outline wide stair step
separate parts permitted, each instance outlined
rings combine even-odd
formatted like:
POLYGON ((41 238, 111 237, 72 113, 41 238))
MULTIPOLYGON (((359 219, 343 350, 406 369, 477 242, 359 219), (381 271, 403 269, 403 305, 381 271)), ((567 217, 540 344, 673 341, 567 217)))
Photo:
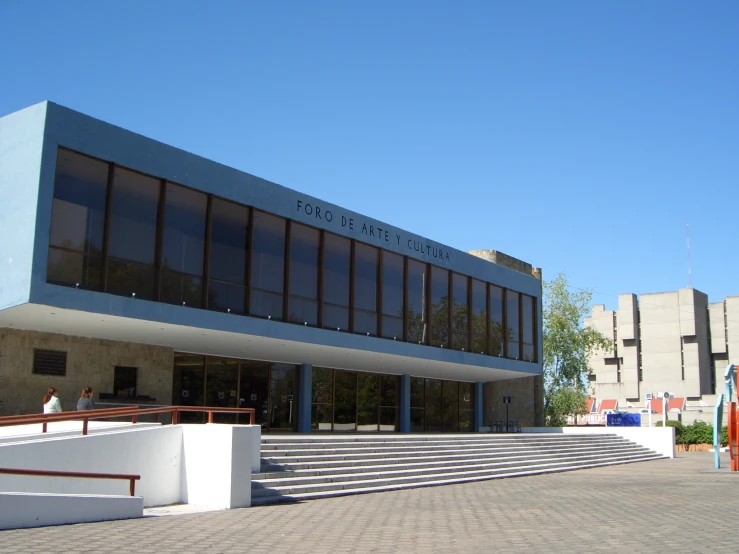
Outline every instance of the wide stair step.
POLYGON ((612 434, 580 435, 477 435, 446 436, 430 435, 351 436, 267 437, 262 439, 262 466, 260 472, 252 474, 252 505, 259 505, 425 486, 459 483, 573 470, 659 459, 664 457, 612 434))

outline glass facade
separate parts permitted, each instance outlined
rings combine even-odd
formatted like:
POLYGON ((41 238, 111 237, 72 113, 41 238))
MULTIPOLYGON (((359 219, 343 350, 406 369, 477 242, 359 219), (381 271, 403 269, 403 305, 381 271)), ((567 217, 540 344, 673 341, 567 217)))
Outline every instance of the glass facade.
POLYGON ((474 428, 474 387, 473 383, 411 377, 411 432, 471 432, 474 428))
MULTIPOLYGON (((341 236, 60 148, 58 152, 48 255, 47 283, 74 287, 238 315, 246 315, 336 331, 536 362, 538 308, 535 298, 341 236)), ((415 405, 414 410, 430 410, 424 417, 430 427, 445 427, 444 412, 435 413, 436 399, 429 404, 415 405)), ((291 419, 289 410, 264 415, 281 422, 291 419)), ((387 406, 387 419, 391 417, 393 406, 387 406)), ((331 402, 335 409, 338 397, 333 395, 331 402)))

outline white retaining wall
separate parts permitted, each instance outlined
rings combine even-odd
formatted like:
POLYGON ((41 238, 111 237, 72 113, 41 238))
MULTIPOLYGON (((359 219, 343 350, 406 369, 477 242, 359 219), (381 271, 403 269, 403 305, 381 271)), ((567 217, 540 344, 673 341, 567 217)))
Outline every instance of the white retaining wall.
MULTIPOLYGON (((136 484, 136 495, 143 497, 144 506, 166 505, 188 501, 208 506, 210 501, 216 501, 216 507, 241 507, 250 505, 251 474, 255 456, 258 464, 260 445, 260 426, 202 425, 185 425, 132 428, 84 436, 46 438, 42 434, 38 440, 0 444, 0 467, 85 472, 139 474, 142 478, 136 484), (230 471, 224 471, 224 464, 230 465, 230 471), (244 487, 250 491, 245 497, 244 487), (227 460, 221 464, 221 455, 227 460)), ((119 480, 0 475, 0 491, 42 493, 124 495, 128 494, 129 481, 119 480)))
POLYGON ((660 427, 597 427, 580 426, 576 427, 526 427, 521 429, 523 433, 549 433, 572 434, 607 434, 616 435, 654 451, 666 457, 675 458, 675 430, 671 427, 664 428, 660 427))
POLYGON ((0 530, 78 523, 82 523, 135 518, 143 516, 143 501, 142 497, 40 494, 18 493, 0 493, 0 530))

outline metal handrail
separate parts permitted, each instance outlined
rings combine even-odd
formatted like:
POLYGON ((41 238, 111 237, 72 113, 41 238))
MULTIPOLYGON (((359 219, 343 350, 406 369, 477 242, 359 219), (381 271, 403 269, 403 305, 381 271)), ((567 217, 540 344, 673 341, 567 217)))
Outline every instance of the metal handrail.
POLYGON ((135 496, 135 481, 141 479, 141 475, 125 474, 94 473, 44 470, 15 469, 13 468, 0 468, 0 474, 35 476, 65 477, 80 478, 105 479, 115 479, 128 480, 130 496, 135 496))
POLYGON ((31 414, 0 417, 0 427, 4 426, 42 423, 42 433, 46 433, 48 423, 53 422, 83 420, 82 434, 87 435, 89 419, 106 419, 112 417, 131 417, 131 422, 136 423, 139 416, 152 414, 156 416, 157 422, 159 414, 170 413, 173 425, 179 423, 179 413, 184 412, 208 412, 208 423, 213 423, 213 413, 239 413, 249 414, 249 424, 253 426, 255 419, 255 408, 238 408, 203 406, 171 406, 144 408, 137 406, 89 410, 74 412, 61 412, 46 414, 31 414))

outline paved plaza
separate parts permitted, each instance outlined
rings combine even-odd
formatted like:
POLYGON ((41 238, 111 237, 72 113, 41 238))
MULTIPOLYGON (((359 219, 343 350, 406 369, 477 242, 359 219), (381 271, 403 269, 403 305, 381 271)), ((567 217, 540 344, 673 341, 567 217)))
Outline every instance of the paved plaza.
MULTIPOLYGON (((679 458, 564 473, 351 496, 293 504, 142 519, 0 532, 0 552, 135 552, 139 553, 270 552, 302 553, 395 552, 731 552, 739 551, 739 536, 736 525, 739 508, 739 474, 712 471, 712 453, 679 453, 679 458)), ((728 465, 728 455, 723 455, 722 466, 728 465)))

